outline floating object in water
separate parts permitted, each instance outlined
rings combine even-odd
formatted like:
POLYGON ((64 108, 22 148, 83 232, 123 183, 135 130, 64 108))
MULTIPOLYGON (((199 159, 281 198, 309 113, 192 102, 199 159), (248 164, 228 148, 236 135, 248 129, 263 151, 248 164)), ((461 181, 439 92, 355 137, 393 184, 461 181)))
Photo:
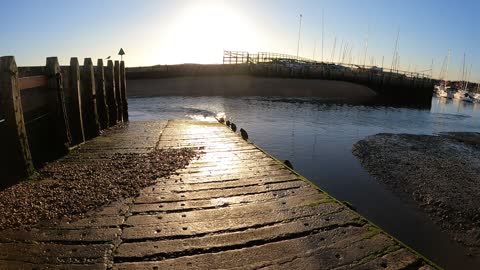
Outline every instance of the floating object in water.
POLYGON ((241 136, 244 140, 248 140, 248 134, 242 127, 240 130, 241 136))
POLYGON ((293 165, 292 164, 289 160, 285 160, 284 163, 285 165, 292 169, 293 169, 293 165))
POLYGON ((226 120, 225 124, 228 126, 230 126, 230 124, 231 124, 229 120, 226 120))
POLYGON ((237 128, 235 124, 232 122, 230 124, 231 129, 235 132, 236 132, 237 128))

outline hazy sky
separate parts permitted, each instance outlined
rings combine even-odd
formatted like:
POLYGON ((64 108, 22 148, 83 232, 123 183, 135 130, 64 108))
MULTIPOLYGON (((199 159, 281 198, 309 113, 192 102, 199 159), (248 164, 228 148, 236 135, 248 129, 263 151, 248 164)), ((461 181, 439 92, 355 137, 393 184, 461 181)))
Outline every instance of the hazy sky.
POLYGON ((464 52, 467 56, 466 65, 467 69, 472 65, 471 80, 480 80, 480 34, 479 29, 480 1, 402 0, 331 0, 327 1, 247 0, 177 0, 173 1, 149 0, 84 0, 80 1, 58 0, 18 0, 12 1, 0 0, 0 55, 16 55, 17 65, 43 65, 47 56, 58 56, 62 64, 68 64, 70 56, 101 58, 109 56, 116 58, 120 47, 124 47, 127 66, 138 66, 179 63, 221 63, 223 50, 262 51, 296 54, 299 23, 299 14, 303 14, 300 51, 300 56, 312 58, 316 42, 315 59, 322 60, 322 12, 324 16, 323 60, 331 60, 333 45, 336 36, 336 52, 334 60, 338 61, 341 44, 347 44, 352 56, 347 59, 363 65, 366 39, 368 41, 367 64, 373 63, 380 65, 384 56, 384 67, 391 67, 396 36, 399 30, 399 52, 401 69, 414 71, 429 70, 433 58, 434 64, 434 76, 438 77, 442 63, 451 48, 450 78, 458 78, 461 73, 464 52))

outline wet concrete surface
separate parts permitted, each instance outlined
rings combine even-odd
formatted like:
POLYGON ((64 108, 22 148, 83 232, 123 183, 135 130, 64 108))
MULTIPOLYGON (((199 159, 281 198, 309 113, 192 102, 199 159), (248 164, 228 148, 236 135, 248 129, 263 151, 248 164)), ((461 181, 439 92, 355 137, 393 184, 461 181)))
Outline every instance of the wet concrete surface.
POLYGON ((129 127, 106 138, 90 142, 84 146, 93 150, 81 154, 66 156, 65 162, 87 160, 95 157, 95 152, 114 151, 125 153, 150 151, 167 148, 189 148, 200 150, 204 153, 172 177, 158 179, 153 185, 143 189, 137 197, 120 200, 102 208, 77 221, 41 223, 28 230, 14 229, 0 231, 0 269, 433 269, 427 261, 374 226, 355 212, 314 187, 305 180, 221 124, 209 122, 169 121, 162 123, 131 123, 129 127), (121 142, 113 147, 111 142, 121 142), (142 137, 149 139, 128 139, 142 137))

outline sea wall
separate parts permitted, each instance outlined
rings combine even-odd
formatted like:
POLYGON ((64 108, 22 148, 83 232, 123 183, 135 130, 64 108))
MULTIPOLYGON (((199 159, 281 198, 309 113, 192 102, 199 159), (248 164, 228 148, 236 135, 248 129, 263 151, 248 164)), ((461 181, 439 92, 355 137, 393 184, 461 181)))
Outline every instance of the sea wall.
MULTIPOLYGON (((283 95, 287 92, 295 96, 309 96, 314 95, 330 97, 334 90, 322 91, 331 87, 349 87, 359 91, 359 95, 364 96, 364 87, 354 87, 353 84, 364 86, 371 89, 388 102, 430 104, 434 81, 424 77, 409 77, 403 74, 373 71, 359 68, 355 69, 328 65, 303 65, 289 66, 282 64, 265 64, 211 65, 185 64, 183 65, 168 65, 145 67, 127 68, 127 79, 130 85, 134 85, 132 95, 170 95, 174 94, 183 95, 187 94, 196 95, 237 95, 241 92, 246 95, 283 95), (196 85, 192 83, 192 77, 207 77, 212 80, 212 88, 221 87, 217 84, 228 86, 221 91, 210 91, 203 86, 196 89, 196 85), (289 81, 281 79, 277 86, 273 80, 257 80, 252 78, 260 78, 293 79, 289 81), (233 79, 219 80, 219 77, 242 76, 243 80, 233 79), (169 82, 154 81, 150 79, 166 79, 177 78, 169 82), (336 81, 347 82, 351 84, 337 84, 321 81, 336 81), (151 86, 154 82, 167 86, 167 88, 151 86), (136 86, 147 87, 148 89, 136 90, 136 86), (224 81, 232 81, 240 85, 232 84, 224 81), (136 84, 135 80, 145 80, 136 84), (239 91, 240 86, 244 87, 243 91, 239 91), (258 86, 267 86, 268 90, 258 86), (184 88, 189 84, 191 88, 184 88)), ((345 96, 345 93, 340 90, 339 96, 345 96)), ((348 91, 354 96, 356 91, 348 91)))

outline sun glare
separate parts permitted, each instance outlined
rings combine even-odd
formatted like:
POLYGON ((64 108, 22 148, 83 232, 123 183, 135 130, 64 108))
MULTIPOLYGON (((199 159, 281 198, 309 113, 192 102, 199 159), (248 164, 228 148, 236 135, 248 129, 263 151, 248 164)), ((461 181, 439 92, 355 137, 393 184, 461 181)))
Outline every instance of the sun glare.
POLYGON ((168 42, 168 55, 163 54, 161 63, 180 63, 184 62, 193 63, 222 63, 222 49, 231 50, 239 49, 244 50, 250 50, 248 40, 255 40, 255 29, 251 28, 246 18, 241 14, 239 10, 225 2, 218 2, 196 1, 185 8, 182 13, 177 16, 168 27, 168 32, 165 41, 168 42))

